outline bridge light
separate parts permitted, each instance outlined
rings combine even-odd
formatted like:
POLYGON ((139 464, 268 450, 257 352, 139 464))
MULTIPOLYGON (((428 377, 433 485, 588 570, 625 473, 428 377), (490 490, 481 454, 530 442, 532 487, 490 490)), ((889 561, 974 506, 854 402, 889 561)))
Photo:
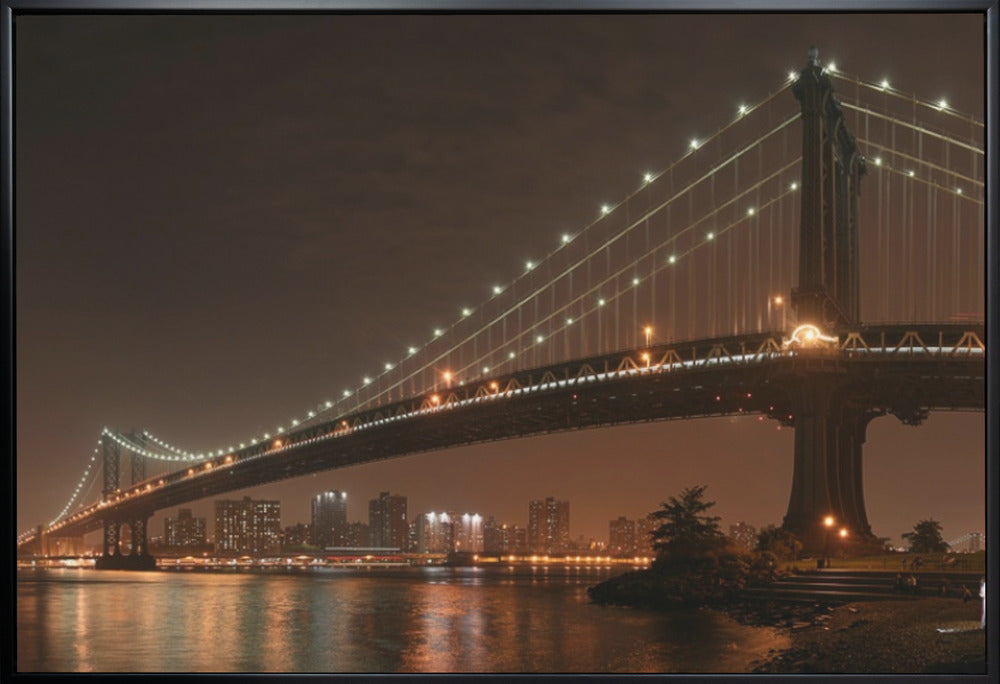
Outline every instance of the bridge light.
MULTIPOLYGON (((346 389, 342 392, 344 398, 351 396, 351 391, 346 389)), ((267 436, 268 435, 265 435, 265 439, 267 436)))
POLYGON ((836 63, 832 62, 827 67, 828 71, 832 73, 836 73, 837 71, 836 63))
POLYGON ((610 205, 605 204, 601 206, 601 210, 602 214, 606 215, 610 213, 611 209, 610 205))
POLYGON ((572 325, 573 323, 573 319, 571 318, 567 318, 566 321, 566 325, 572 325))
POLYGON ((653 330, 652 326, 646 325, 643 330, 646 340, 646 346, 650 346, 651 337, 653 330))
POLYGON ((490 372, 490 368, 488 366, 484 366, 481 371, 485 374, 489 373, 490 372))
POLYGON ((434 336, 437 337, 441 336, 443 334, 443 330, 439 328, 435 328, 437 329, 434 329, 434 336))
POLYGON ((690 149, 693 150, 697 150, 700 145, 699 141, 696 139, 692 139, 689 144, 690 149))
POLYGON ((544 339, 542 335, 538 335, 537 337, 536 335, 536 343, 541 343, 545 340, 544 339))
POLYGON ((471 315, 472 311, 471 310, 467 308, 463 308, 461 311, 463 317, 467 317, 467 316, 471 315))
POLYGON ((410 346, 407 351, 409 355, 414 355, 417 351, 418 350, 414 347, 410 346))
POLYGON ((430 396, 430 400, 432 404, 437 405, 440 403, 440 398, 437 394, 430 396))
POLYGON ((387 361, 384 365, 385 371, 389 371, 393 369, 394 367, 392 363, 388 362, 387 361))
POLYGON ((880 166, 882 165, 882 161, 881 157, 875 157, 873 161, 876 166, 880 166))
POLYGON ((778 295, 773 298, 773 300, 774 304, 779 306, 783 304, 783 300, 782 296, 778 295))
POLYGON ((848 532, 847 528, 841 528, 839 532, 839 536, 843 539, 844 539, 848 536, 848 532))
POLYGON ((294 427, 299 425, 299 421, 297 419, 293 419, 291 422, 293 427, 294 427))
POLYGON ((498 390, 498 383, 494 381, 489 384, 490 389, 494 390, 494 391, 498 390))
POLYGON ((652 182, 653 178, 654 178, 653 174, 649 173, 645 173, 643 177, 644 182, 648 184, 648 183, 652 182))
POLYGON ((528 260, 527 262, 526 260, 526 270, 530 271, 531 270, 533 269, 535 265, 533 261, 528 260))
POLYGON ((676 257, 675 255, 671 255, 668 259, 668 263, 673 264, 677 263, 676 262, 676 257))
POLYGON ((795 81, 797 78, 797 73, 794 71, 790 70, 787 75, 789 81, 795 81))
POLYGON ((514 351, 510 351, 512 352, 509 352, 508 357, 510 359, 514 359, 516 355, 514 351))
POLYGON ((886 90, 890 88, 890 84, 888 80, 889 79, 884 79, 880 82, 880 86, 882 90, 886 90))
POLYGON ((915 176, 915 171, 911 170, 908 170, 907 173, 908 177, 912 177, 911 178, 915 176))
POLYGON ((498 285, 494 285, 492 288, 492 291, 494 295, 498 295, 502 293, 502 287, 498 285))
POLYGON ((640 280, 638 277, 634 277, 632 280, 632 284, 633 286, 637 286, 640 284, 640 280))
POLYGON ((605 299, 604 298, 600 298, 598 301, 598 306, 603 307, 606 303, 605 299))
POLYGON ((741 104, 738 109, 739 115, 741 116, 745 115, 748 111, 748 109, 747 105, 743 104, 741 104))
POLYGON ((747 215, 749 216, 753 216, 755 213, 755 209, 752 207, 747 210, 747 215))
POLYGON ((948 108, 948 103, 946 100, 942 98, 942 99, 938 101, 937 106, 939 110, 944 110, 948 108))
POLYGON ((830 528, 835 524, 835 519, 832 515, 828 515, 823 518, 823 523, 825 527, 830 528))
POLYGON ((959 195, 963 194, 963 191, 961 187, 957 188, 956 189, 956 193, 959 195))
POLYGON ((714 232, 711 232, 707 233, 706 239, 710 241, 713 240, 714 240, 715 235, 714 232))
POLYGON ((561 240, 563 244, 566 244, 570 242, 572 238, 569 234, 563 234, 561 240))
POLYGON ((363 379, 363 384, 366 385, 370 384, 371 383, 371 379, 369 377, 365 376, 363 379))
POLYGON ((796 182, 792 182, 790 185, 790 190, 793 191, 797 190, 798 188, 798 183, 796 182))
POLYGON ((278 439, 276 439, 273 443, 273 447, 276 448, 280 448, 283 444, 282 440, 278 439))

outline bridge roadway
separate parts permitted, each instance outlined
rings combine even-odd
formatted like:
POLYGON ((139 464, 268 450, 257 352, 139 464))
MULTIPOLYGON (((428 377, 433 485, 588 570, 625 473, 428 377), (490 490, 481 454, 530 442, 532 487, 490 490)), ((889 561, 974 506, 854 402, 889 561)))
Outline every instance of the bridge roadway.
MULTIPOLYGON (((468 382, 298 429, 267 441, 133 485, 63 520, 44 532, 50 538, 77 536, 101 528, 104 521, 148 518, 157 510, 256 485, 377 460, 471 444, 578 429, 671 419, 760 414, 795 427, 795 389, 813 377, 835 378, 838 386, 849 388, 852 399, 873 415, 892 414, 915 425, 928 410, 983 410, 985 406, 985 327, 980 324, 959 324, 859 326, 829 333, 833 339, 809 338, 805 332, 790 340, 775 332, 703 340, 622 351, 468 382)), ((38 532, 19 540, 19 549, 27 549, 38 532)))

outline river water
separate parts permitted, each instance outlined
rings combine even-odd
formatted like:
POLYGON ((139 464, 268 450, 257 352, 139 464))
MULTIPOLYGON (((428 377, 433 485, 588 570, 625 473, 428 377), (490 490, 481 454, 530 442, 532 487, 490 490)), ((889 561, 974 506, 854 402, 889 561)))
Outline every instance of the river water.
POLYGON ((260 572, 128 572, 85 569, 30 569, 17 572, 17 671, 390 673, 395 672, 662 672, 667 673, 746 672, 751 661, 764 658, 768 649, 788 645, 776 630, 742 626, 712 611, 664 613, 591 604, 585 589, 613 574, 603 568, 468 568, 430 567, 360 571, 324 570, 260 572))

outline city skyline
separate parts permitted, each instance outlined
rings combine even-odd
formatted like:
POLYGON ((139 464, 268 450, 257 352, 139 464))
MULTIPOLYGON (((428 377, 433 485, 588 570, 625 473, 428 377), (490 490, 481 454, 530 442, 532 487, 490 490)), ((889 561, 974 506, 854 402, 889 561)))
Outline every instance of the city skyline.
MULTIPOLYGON (((425 22, 412 17, 328 18, 307 25, 286 17, 265 25, 248 18, 23 18, 18 45, 17 532, 52 519, 73 488, 101 426, 140 426, 191 448, 208 448, 286 419, 403 353, 409 342, 488 296, 488 283, 512 278, 523 259, 548 252, 562 231, 584 226, 602 201, 618 201, 648 167, 661 168, 680 154, 689 136, 710 133, 743 102, 779 89, 785 68, 799 69, 812 42, 844 69, 873 80, 889 75, 899 87, 929 99, 944 93, 954 106, 982 118, 982 47, 974 16, 849 16, 661 18, 614 17, 442 18, 425 22), (930 28, 956 46, 954 54, 930 56, 916 45, 930 28), (200 103, 214 87, 234 101, 218 112, 204 104, 177 118, 177 103, 200 103), (365 67, 366 53, 351 35, 359 29, 383 44, 380 62, 365 67), (744 58, 761 28, 786 36, 744 58), (463 66, 456 58, 479 41, 490 56, 463 66), (708 47, 690 43, 710 27, 727 41, 708 47), (545 38, 553 28, 569 36, 555 48, 545 38), (54 435, 45 427, 53 418, 66 428, 54 435), (877 35, 906 36, 879 46, 877 35)), ((229 494, 286 501, 283 524, 304 520, 309 497, 318 491, 405 491, 413 510, 471 510, 475 501, 504 521, 524 502, 545 495, 575 502, 573 536, 603 537, 610 519, 642 516, 688 485, 703 484, 725 523, 780 524, 790 492, 792 431, 750 418, 719 418, 594 430, 452 449, 337 470, 229 494)), ((933 415, 917 429, 883 417, 868 428, 864 485, 874 533, 896 540, 921 518, 940 519, 949 538, 985 527, 984 415, 933 415)))

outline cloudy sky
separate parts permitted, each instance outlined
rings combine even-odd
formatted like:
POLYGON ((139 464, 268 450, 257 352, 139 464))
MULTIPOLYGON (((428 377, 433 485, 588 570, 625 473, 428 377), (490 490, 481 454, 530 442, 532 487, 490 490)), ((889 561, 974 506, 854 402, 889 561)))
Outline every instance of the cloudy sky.
MULTIPOLYGON (((486 298, 488 284, 512 279, 525 259, 548 252, 559 234, 586 226, 600 202, 625 197, 645 169, 663 168, 682 154, 689 139, 722 126, 741 102, 759 100, 785 86, 786 72, 803 67, 810 44, 845 71, 873 81, 886 77, 899 89, 928 101, 945 96, 955 109, 984 119, 983 19, 978 15, 658 15, 567 16, 21 16, 16 23, 16 530, 50 520, 63 508, 103 428, 143 428, 191 451, 241 440, 351 386, 468 302, 486 298)), ((367 520, 367 500, 386 490, 408 496, 410 515, 431 510, 476 511, 524 526, 529 499, 551 496, 571 501, 571 534, 605 539, 610 518, 642 515, 686 486, 705 483, 724 523, 780 524, 791 488, 793 432, 766 421, 724 418, 604 429, 456 449, 334 471, 234 494, 281 499, 284 525, 308 520, 309 497, 331 487, 349 492, 349 520, 367 520)), ((869 518, 875 533, 895 539, 923 517, 941 520, 946 538, 985 528, 985 419, 978 414, 934 415, 918 429, 884 417, 869 426, 864 475, 869 518)), ((208 501, 195 503, 196 514, 209 514, 208 501)))

